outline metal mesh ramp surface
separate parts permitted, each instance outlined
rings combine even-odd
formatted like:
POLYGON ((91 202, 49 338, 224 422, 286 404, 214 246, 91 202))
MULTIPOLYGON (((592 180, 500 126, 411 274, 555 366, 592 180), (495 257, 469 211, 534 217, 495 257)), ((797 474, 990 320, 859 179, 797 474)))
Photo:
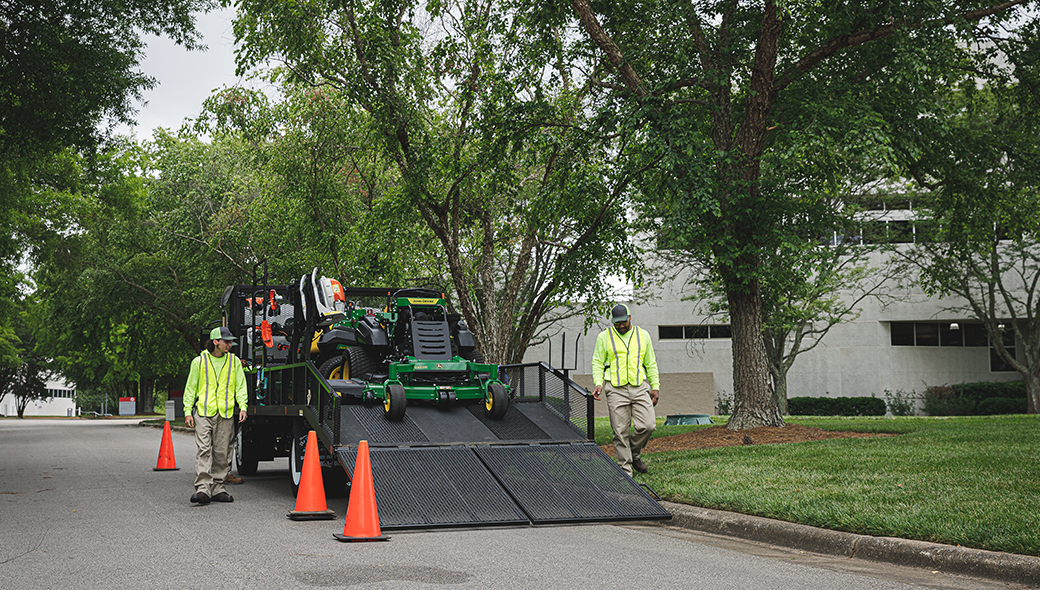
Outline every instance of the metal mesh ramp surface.
POLYGON ((501 440, 553 440, 548 434, 517 409, 516 404, 509 405, 506 414, 501 420, 494 420, 488 417, 482 405, 474 404, 467 408, 473 416, 501 440))
POLYGON ((593 443, 568 444, 499 446, 481 446, 474 449, 495 476, 534 523, 624 520, 670 518, 670 514, 666 511, 618 467, 615 462, 593 443))
MULTIPOLYGON (((593 443, 563 444, 445 446, 429 447, 369 448, 381 528, 398 529, 481 525, 665 519, 671 516, 593 443)), ((354 445, 337 449, 340 460, 352 473, 357 449, 354 445)))
MULTIPOLYGON (((370 448, 370 454, 376 498, 381 528, 389 530, 411 528, 429 528, 451 526, 503 524, 528 524, 528 518, 505 492, 470 449, 462 446, 446 447, 398 448, 370 448)), ((340 460, 353 474, 357 448, 347 448, 338 452, 340 460)))

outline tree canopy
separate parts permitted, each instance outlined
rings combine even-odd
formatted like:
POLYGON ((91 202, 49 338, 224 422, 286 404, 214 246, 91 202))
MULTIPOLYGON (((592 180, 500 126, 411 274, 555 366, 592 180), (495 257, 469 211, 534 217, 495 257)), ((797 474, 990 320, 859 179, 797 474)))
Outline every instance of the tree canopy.
POLYGON ((772 391, 762 329, 762 279, 769 267, 763 262, 785 241, 786 221, 800 196, 779 184, 772 173, 777 159, 817 156, 817 152, 801 151, 812 137, 825 149, 849 141, 904 134, 906 130, 887 127, 881 114, 887 110, 919 115, 919 100, 963 77, 960 66, 975 38, 991 27, 1017 17, 1030 0, 1003 2, 821 4, 813 2, 605 3, 573 0, 563 13, 532 7, 531 14, 559 27, 575 17, 580 23, 586 71, 605 95, 599 114, 602 119, 615 120, 645 147, 632 157, 658 158, 653 211, 670 243, 696 253, 721 280, 726 293, 733 334, 735 409, 728 425, 732 429, 784 424, 772 391))
POLYGON ((1031 413, 1040 406, 1040 198, 1040 19, 1035 19, 1007 34, 989 36, 990 48, 963 83, 937 96, 920 127, 920 142, 902 152, 907 173, 930 198, 932 233, 904 256, 920 274, 922 286, 933 295, 958 298, 950 304, 982 322, 998 355, 1025 378, 1031 413), (1006 343, 1008 334, 1014 334, 1014 347, 1006 343))
POLYGON ((241 68, 253 67, 269 59, 284 61, 283 79, 317 88, 331 87, 369 115, 374 144, 395 167, 399 202, 418 213, 438 244, 458 307, 479 340, 484 357, 491 362, 517 362, 553 316, 601 308, 609 288, 601 269, 634 276, 636 266, 625 228, 624 201, 632 179, 624 168, 609 162, 609 142, 588 132, 575 120, 582 118, 584 89, 570 87, 560 52, 523 52, 529 44, 520 42, 531 30, 501 5, 491 1, 427 3, 404 1, 376 4, 314 1, 303 4, 278 0, 247 0, 240 2, 235 27, 241 68))

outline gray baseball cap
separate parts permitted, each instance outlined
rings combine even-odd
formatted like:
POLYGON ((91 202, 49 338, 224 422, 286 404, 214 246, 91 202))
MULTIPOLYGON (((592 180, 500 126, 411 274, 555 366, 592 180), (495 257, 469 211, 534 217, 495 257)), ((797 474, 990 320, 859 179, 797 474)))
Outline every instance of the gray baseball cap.
POLYGON ((222 326, 211 330, 210 335, 210 340, 221 340, 230 341, 234 343, 235 338, 231 332, 228 328, 222 326))
POLYGON ((630 314, 628 306, 623 304, 618 304, 612 308, 611 317, 612 323, 619 323, 627 321, 630 318, 630 314))

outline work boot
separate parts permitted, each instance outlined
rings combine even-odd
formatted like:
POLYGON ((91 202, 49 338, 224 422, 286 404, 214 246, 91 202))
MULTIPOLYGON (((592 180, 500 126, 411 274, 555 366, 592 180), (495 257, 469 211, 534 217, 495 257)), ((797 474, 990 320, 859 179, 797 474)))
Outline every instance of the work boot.
POLYGON ((233 497, 225 491, 224 491, 217 494, 212 497, 212 501, 216 502, 220 502, 227 503, 233 502, 233 497))
POLYGON ((634 470, 642 474, 646 474, 648 472, 648 468, 644 461, 640 458, 634 458, 632 462, 632 466, 634 470))
POLYGON ((237 477, 230 473, 228 473, 224 479, 225 484, 234 484, 236 485, 244 483, 244 479, 237 477))
POLYGON ((191 496, 190 501, 191 503, 207 504, 211 502, 209 495, 204 492, 197 492, 191 496))

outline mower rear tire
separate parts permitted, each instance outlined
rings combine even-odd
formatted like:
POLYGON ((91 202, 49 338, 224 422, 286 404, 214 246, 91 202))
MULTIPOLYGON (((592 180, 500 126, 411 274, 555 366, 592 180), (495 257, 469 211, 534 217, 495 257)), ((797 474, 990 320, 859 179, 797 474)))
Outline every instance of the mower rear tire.
POLYGON ((403 386, 397 383, 393 383, 386 386, 384 404, 384 414, 387 419, 393 421, 398 421, 402 420, 405 414, 407 402, 406 392, 403 386))
POLYGON ((380 362, 374 358, 370 352, 360 347, 352 347, 347 349, 347 363, 344 369, 346 376, 341 378, 345 379, 354 378, 365 380, 367 375, 374 374, 380 372, 380 362))
POLYGON ((486 412, 489 418, 496 420, 502 419, 506 414, 508 410, 509 398, 504 386, 499 383, 489 383, 485 404, 486 412))
POLYGON ((321 375, 327 379, 349 379, 349 367, 346 355, 340 355, 327 360, 320 366, 319 371, 321 375))

